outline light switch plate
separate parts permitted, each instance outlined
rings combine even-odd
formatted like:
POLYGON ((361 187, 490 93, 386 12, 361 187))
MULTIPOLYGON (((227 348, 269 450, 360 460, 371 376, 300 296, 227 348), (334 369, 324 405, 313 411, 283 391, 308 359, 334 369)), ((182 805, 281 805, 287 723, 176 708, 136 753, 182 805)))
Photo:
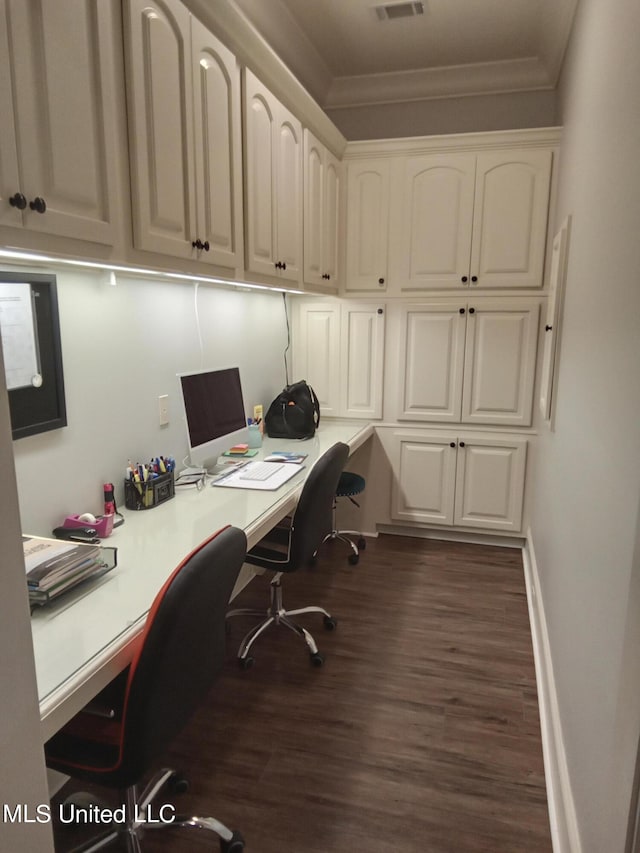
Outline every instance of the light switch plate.
POLYGON ((159 425, 162 426, 169 424, 169 395, 161 395, 158 397, 159 409, 159 425))

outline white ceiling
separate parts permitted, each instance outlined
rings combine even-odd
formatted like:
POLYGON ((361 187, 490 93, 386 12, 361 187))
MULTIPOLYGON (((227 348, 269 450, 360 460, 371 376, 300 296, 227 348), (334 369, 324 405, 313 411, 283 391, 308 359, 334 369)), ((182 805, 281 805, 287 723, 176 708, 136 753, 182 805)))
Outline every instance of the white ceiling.
MULTIPOLYGON (((424 15, 380 21, 374 7, 383 0, 230 0, 247 18, 324 109, 467 95, 541 90, 555 88, 578 0, 423 0, 424 15)), ((387 6, 398 1, 387 0, 387 6)))

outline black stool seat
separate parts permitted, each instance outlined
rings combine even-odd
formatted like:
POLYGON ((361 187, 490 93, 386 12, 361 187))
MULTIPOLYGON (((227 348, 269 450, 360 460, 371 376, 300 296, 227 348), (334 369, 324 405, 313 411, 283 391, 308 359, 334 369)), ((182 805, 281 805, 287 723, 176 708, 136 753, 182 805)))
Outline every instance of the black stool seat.
POLYGON ((336 497, 352 497, 362 493, 365 488, 365 479, 360 475, 350 472, 342 472, 337 486, 336 493, 336 497))

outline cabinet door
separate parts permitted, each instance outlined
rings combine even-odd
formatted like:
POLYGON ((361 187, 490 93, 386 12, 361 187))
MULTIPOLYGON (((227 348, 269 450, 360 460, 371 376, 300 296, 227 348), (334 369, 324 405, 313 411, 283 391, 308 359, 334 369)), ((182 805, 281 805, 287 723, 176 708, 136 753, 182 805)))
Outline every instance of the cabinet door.
POLYGON ((394 268, 401 291, 410 291, 432 288, 458 288, 468 284, 473 212, 474 187, 476 156, 472 155, 427 155, 406 159, 401 194, 402 225, 398 235, 397 258, 394 268))
MULTIPOLYGON (((0 38, 9 48, 13 72, 13 108, 3 112, 1 145, 3 182, 7 180, 6 169, 16 174, 14 153, 5 161, 7 145, 5 135, 10 134, 14 109, 20 182, 12 190, 21 192, 29 202, 44 200, 40 210, 27 206, 22 217, 24 226, 33 230, 106 244, 113 244, 114 230, 111 194, 114 174, 114 109, 111 52, 115 38, 112 6, 96 0, 67 0, 63 3, 51 3, 44 0, 4 0, 0 8, 3 25, 9 20, 11 25, 0 34, 0 38)), ((8 78, 4 81, 2 99, 8 98, 8 78)), ((14 215, 13 220, 2 217, 7 224, 21 224, 14 215)), ((5 78, 7 58, 5 53, 2 74, 5 78)))
POLYGON ((8 0, 0 0, 0 114, 3 118, 0 122, 0 225, 21 226, 23 217, 20 210, 10 204, 9 199, 21 191, 15 128, 13 117, 12 73, 10 47, 14 38, 9 30, 8 0))
POLYGON ((199 260, 227 267, 242 266, 242 202, 240 70, 235 56, 223 45, 195 18, 191 18, 191 37, 194 107, 194 125, 197 216, 197 235, 201 242, 209 244, 209 249, 200 252, 199 260))
POLYGON ((428 522, 451 525, 454 518, 454 497, 456 462, 456 441, 444 435, 431 435, 408 431, 393 433, 392 460, 394 475, 392 490, 391 518, 403 521, 428 522))
POLYGON ((340 200, 341 166, 340 161, 329 151, 325 149, 322 238, 322 273, 325 284, 334 290, 338 290, 338 260, 340 225, 340 216, 339 212, 340 200))
POLYGON ((245 219, 246 227, 246 261, 248 270, 272 276, 277 275, 276 267, 275 160, 274 142, 276 118, 274 114, 275 103, 270 93, 250 71, 245 70, 245 165, 246 199, 245 219))
POLYGON ((313 287, 337 292, 339 207, 340 163, 314 136, 309 130, 304 129, 304 253, 304 283, 313 287))
POLYGON ((314 389, 319 400, 322 416, 338 416, 340 412, 340 330, 341 314, 339 302, 320 303, 316 301, 309 303, 296 303, 295 320, 293 339, 293 371, 295 380, 306 379, 314 389))
POLYGON ((513 150, 481 153, 477 159, 476 183, 471 261, 471 285, 485 288, 506 287, 542 287, 543 276, 552 155, 550 151, 513 150))
POLYGON ((192 243, 198 237, 194 191, 192 80, 190 57, 190 14, 181 3, 164 0, 127 0, 128 13, 125 17, 125 32, 127 36, 127 71, 128 106, 134 222, 134 244, 138 248, 179 257, 191 257, 197 255, 192 243))
POLYGON ((466 316, 465 303, 443 303, 427 305, 409 305, 401 308, 400 355, 400 373, 398 385, 398 420, 427 420, 445 422, 455 422, 460 421, 466 316))
POLYGON ((531 422, 538 330, 539 304, 531 300, 515 300, 509 303, 480 300, 469 304, 465 347, 462 410, 462 422, 529 426, 531 422))
POLYGON ((315 285, 323 285, 325 281, 322 277, 324 271, 323 244, 323 228, 325 172, 324 147, 313 135, 309 130, 305 128, 304 135, 304 280, 306 284, 315 285))
POLYGON ((526 440, 499 437, 486 439, 470 436, 459 439, 456 476, 454 524, 458 526, 502 530, 519 531, 521 526, 527 444, 526 440))
POLYGON ((387 159, 349 163, 348 167, 347 188, 347 253, 345 291, 382 291, 386 288, 388 260, 388 226, 390 165, 387 159))
POLYGON ((380 305, 347 304, 342 306, 341 339, 341 369, 342 395, 341 416, 373 419, 382 417, 384 341, 385 318, 384 307, 380 305))
POLYGON ((302 196, 302 126, 296 117, 278 103, 276 130, 276 174, 275 191, 276 238, 277 242, 276 257, 282 266, 279 271, 281 277, 294 282, 302 282, 302 221, 303 217, 302 196))

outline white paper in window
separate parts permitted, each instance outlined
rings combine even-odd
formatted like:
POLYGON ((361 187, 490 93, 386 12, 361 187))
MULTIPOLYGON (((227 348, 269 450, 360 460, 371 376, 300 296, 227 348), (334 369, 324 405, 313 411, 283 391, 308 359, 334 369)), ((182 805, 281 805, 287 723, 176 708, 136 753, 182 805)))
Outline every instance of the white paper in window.
POLYGON ((29 386, 40 387, 42 380, 40 373, 37 341, 35 333, 34 317, 31 287, 29 283, 2 283, 0 287, 0 326, 7 387, 9 390, 29 386))

